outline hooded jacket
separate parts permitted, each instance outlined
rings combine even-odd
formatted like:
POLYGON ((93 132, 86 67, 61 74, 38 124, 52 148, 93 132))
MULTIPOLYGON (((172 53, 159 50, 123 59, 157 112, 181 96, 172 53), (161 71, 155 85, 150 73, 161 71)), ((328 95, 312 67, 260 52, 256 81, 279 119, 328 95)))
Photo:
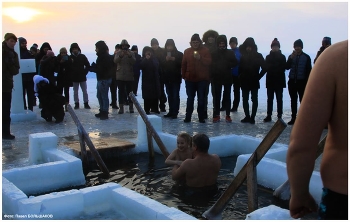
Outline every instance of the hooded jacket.
POLYGON ((2 92, 12 92, 13 86, 13 76, 18 74, 20 69, 18 55, 14 50, 15 49, 10 49, 7 45, 5 41, 3 41, 2 46, 2 92))
MULTIPOLYGON (((129 49, 126 51, 130 53, 130 56, 124 55, 123 52, 124 54, 123 50, 121 50, 115 54, 114 59, 114 63, 118 64, 117 65, 116 76, 116 80, 127 81, 133 81, 134 79, 133 65, 135 64, 136 60, 134 53, 129 49)), ((127 45, 129 48, 130 46, 127 41, 127 40, 123 39, 120 45, 127 45)))
POLYGON ((86 76, 88 73, 90 68, 90 64, 87 58, 83 53, 82 55, 79 45, 76 43, 72 43, 69 50, 71 54, 69 57, 69 58, 72 62, 71 67, 71 76, 72 74, 71 80, 74 82, 83 82, 87 81, 86 76), (78 55, 74 55, 72 51, 73 48, 77 48, 80 50, 79 51, 78 55))
POLYGON ((108 52, 108 47, 104 41, 98 41, 95 45, 98 49, 96 63, 96 75, 97 81, 112 79, 112 74, 111 70, 113 70, 113 67, 114 65, 110 56, 108 52))
POLYGON ((237 60, 233 51, 228 49, 227 48, 227 39, 225 35, 219 35, 216 41, 217 49, 212 53, 211 78, 213 84, 217 84, 222 85, 230 83, 232 83, 232 78, 231 69, 237 65, 237 60), (220 42, 225 42, 225 49, 219 49, 218 47, 220 42))
POLYGON ((175 45, 175 43, 173 39, 168 39, 165 44, 165 52, 166 50, 164 57, 166 57, 168 52, 167 53, 166 49, 168 45, 172 45, 173 46, 173 50, 168 53, 172 54, 170 56, 175 58, 174 62, 171 60, 167 61, 165 60, 162 65, 163 69, 163 80, 165 84, 170 83, 181 83, 182 80, 181 75, 181 65, 183 57, 183 53, 178 51, 175 45))
POLYGON ((210 66, 212 62, 211 54, 210 53, 209 49, 205 47, 201 44, 198 49, 195 50, 195 49, 191 47, 186 49, 184 52, 181 69, 182 69, 182 78, 186 80, 187 81, 195 82, 204 81, 209 81, 210 76, 209 71, 210 73, 210 66), (194 58, 194 51, 198 52, 200 56, 200 59, 198 60, 194 58))
POLYGON ((239 77, 241 84, 241 88, 245 90, 259 89, 260 85, 259 80, 263 77, 264 73, 259 73, 260 69, 261 68, 265 68, 265 64, 263 56, 257 51, 257 46, 255 43, 254 39, 250 37, 248 37, 244 42, 243 44, 239 46, 239 49, 241 53, 241 58, 239 66, 239 77), (252 48, 251 52, 249 52, 245 49, 249 46, 253 47, 252 48))
POLYGON ((41 59, 46 55, 46 51, 45 53, 44 48, 48 48, 49 50, 53 50, 52 49, 49 43, 48 42, 44 42, 40 48, 40 52, 37 54, 35 59, 36 63, 36 70, 39 71, 39 67, 41 59))
POLYGON ((209 30, 207 31, 203 34, 202 41, 204 42, 204 46, 208 48, 210 52, 211 53, 215 51, 217 47, 216 42, 215 42, 217 38, 219 35, 217 31, 213 30, 209 30), (209 37, 214 37, 215 41, 213 43, 209 43, 208 40, 209 37))

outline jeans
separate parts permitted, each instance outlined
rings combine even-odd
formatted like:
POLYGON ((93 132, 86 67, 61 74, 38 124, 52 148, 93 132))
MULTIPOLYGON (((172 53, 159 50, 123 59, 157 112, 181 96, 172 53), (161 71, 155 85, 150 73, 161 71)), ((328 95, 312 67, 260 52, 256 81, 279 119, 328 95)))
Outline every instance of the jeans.
POLYGON ((267 115, 271 116, 272 115, 273 107, 274 94, 276 94, 277 106, 277 113, 278 117, 281 117, 283 113, 283 88, 275 89, 271 88, 267 88, 267 115))
POLYGON ((288 84, 288 89, 291 100, 291 104, 292 118, 296 118, 297 112, 297 106, 298 94, 299 96, 299 100, 301 104, 307 81, 305 80, 298 80, 296 81, 292 79, 289 79, 288 84))
POLYGON ((100 111, 108 112, 109 106, 109 102, 108 93, 110 85, 112 81, 111 77, 110 79, 104 80, 98 80, 97 83, 97 98, 99 102, 100 107, 100 111))
POLYGON ((87 84, 85 80, 84 82, 73 82, 74 101, 75 103, 79 103, 79 99, 78 94, 79 84, 83 93, 83 99, 84 103, 87 103, 88 101, 87 84))
POLYGON ((205 113, 204 115, 205 110, 206 90, 208 86, 209 82, 207 81, 203 81, 195 82, 185 81, 187 98, 186 114, 186 118, 190 119, 192 115, 194 108, 194 99, 197 92, 197 99, 198 103, 197 108, 198 117, 201 121, 205 119, 205 113))
POLYGON ((250 89, 252 90, 246 89, 242 89, 242 94, 243 106, 244 112, 246 117, 250 117, 250 118, 254 119, 256 115, 258 106, 258 89, 250 89), (249 107, 249 102, 248 104, 249 94, 251 92, 252 110, 252 112, 250 116, 249 107))
POLYGON ((168 96, 169 109, 169 113, 172 115, 178 115, 180 104, 180 89, 181 83, 179 82, 174 82, 170 83, 167 83, 165 84, 166 88, 166 92, 168 96))
MULTIPOLYGON (((214 106, 214 110, 213 117, 221 115, 220 114, 220 102, 222 91, 222 85, 220 84, 211 84, 214 85, 215 92, 213 95, 214 106)), ((230 112, 231 88, 231 83, 228 83, 223 85, 224 87, 224 92, 222 104, 225 109, 226 113, 226 115, 230 116, 230 112)))

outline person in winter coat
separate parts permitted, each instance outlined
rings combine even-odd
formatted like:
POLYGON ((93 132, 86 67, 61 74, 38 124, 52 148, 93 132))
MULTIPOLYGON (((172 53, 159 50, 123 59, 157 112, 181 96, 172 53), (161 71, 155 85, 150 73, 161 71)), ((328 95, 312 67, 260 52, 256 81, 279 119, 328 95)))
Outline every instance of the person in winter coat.
POLYGON ((101 119, 99 120, 104 120, 108 119, 109 100, 108 96, 108 92, 110 85, 112 81, 113 72, 113 67, 114 65, 110 55, 109 56, 109 51, 108 47, 104 41, 98 41, 95 45, 96 49, 95 49, 97 57, 96 64, 97 91, 97 97, 100 107, 100 112, 94 115, 99 118, 101 119))
POLYGON ((17 37, 12 33, 6 33, 4 37, 4 41, 2 43, 2 139, 6 139, 11 140, 15 139, 15 136, 10 133, 10 128, 11 118, 10 116, 11 112, 12 92, 14 84, 13 76, 18 74, 20 69, 18 55, 14 50, 14 45, 15 47, 17 41, 17 37))
POLYGON ((213 122, 215 123, 220 121, 220 101, 222 93, 222 86, 224 87, 224 91, 227 93, 224 97, 225 101, 224 100, 226 115, 226 122, 232 122, 232 119, 230 117, 230 108, 231 92, 232 78, 231 69, 238 64, 234 53, 232 50, 227 49, 227 39, 225 35, 219 35, 216 40, 217 48, 212 54, 212 60, 211 71, 212 77, 211 79, 212 89, 214 89, 213 98, 214 103, 213 122))
MULTIPOLYGON (((118 87, 120 89, 119 92, 119 106, 120 108, 118 113, 123 115, 124 111, 124 105, 127 101, 126 98, 128 98, 129 93, 132 92, 132 86, 134 79, 133 65, 134 65, 136 61, 135 54, 129 49, 130 45, 128 44, 127 40, 123 39, 120 44, 122 50, 116 53, 114 59, 114 63, 117 64, 116 78, 118 87), (126 88, 126 94, 128 95, 125 95, 125 90, 122 89, 126 88)), ((129 102, 129 112, 134 114, 133 103, 129 102)))
MULTIPOLYGON (((113 66, 112 71, 114 73, 112 77, 112 81, 110 85, 111 102, 110 105, 114 109, 119 109, 119 107, 117 105, 117 82, 115 74, 117 69, 117 65, 113 62, 113 66)), ((121 50, 120 44, 116 44, 115 47, 114 53, 115 54, 111 55, 112 62, 114 59, 114 57, 117 52, 121 50)))
MULTIPOLYGON (((22 73, 22 77, 23 95, 24 109, 26 110, 27 109, 33 111, 33 108, 35 99, 33 85, 33 78, 35 74, 36 76, 36 72, 32 73, 22 73), (25 97, 27 96, 27 102, 25 98, 25 97)), ((18 40, 20 44, 20 58, 23 59, 35 59, 35 56, 31 54, 29 50, 27 48, 27 41, 24 37, 19 37, 18 40)))
POLYGON ((167 96, 168 94, 169 112, 163 117, 168 117, 176 120, 179 111, 180 103, 180 88, 182 80, 181 75, 181 65, 183 57, 183 53, 178 51, 176 47, 173 39, 167 39, 164 47, 166 51, 165 61, 162 65, 163 69, 163 80, 165 84, 166 90, 167 96))
POLYGON ((147 115, 152 111, 158 114, 160 113, 158 109, 158 104, 161 94, 160 84, 159 69, 159 61, 153 53, 153 50, 147 46, 143 48, 142 55, 142 59, 140 65, 142 72, 142 82, 141 86, 142 92, 142 97, 144 100, 144 109, 147 115))
POLYGON ((46 55, 48 50, 51 50, 52 52, 52 49, 49 43, 48 42, 44 42, 40 48, 40 49, 35 58, 36 64, 36 71, 37 69, 39 76, 40 74, 40 62, 45 55, 46 55))
POLYGON ((286 57, 282 53, 280 49, 280 43, 276 37, 271 44, 271 49, 270 54, 266 56, 266 68, 265 72, 267 72, 266 77, 267 99, 267 116, 264 120, 264 122, 270 122, 273 110, 273 106, 274 94, 276 94, 277 106, 277 116, 279 119, 282 118, 283 110, 283 88, 286 88, 285 70, 286 64, 286 57))
POLYGON ((65 110, 67 113, 67 106, 69 103, 69 93, 70 89, 73 85, 73 83, 71 77, 72 73, 71 72, 72 60, 69 58, 67 50, 64 46, 63 48, 60 49, 60 54, 57 56, 56 61, 58 73, 57 74, 57 89, 58 91, 62 96, 64 92, 65 102, 65 110))
MULTIPOLYGON (((241 58, 241 54, 238 47, 238 41, 236 37, 231 37, 230 40, 229 44, 235 55, 237 62, 237 66, 233 67, 231 70, 232 76, 232 80, 233 90, 234 96, 232 104, 231 112, 237 112, 238 107, 240 102, 240 91, 239 72, 238 74, 239 67, 239 63, 241 58)), ((223 98, 222 103, 222 107, 224 107, 224 105, 223 98)), ((225 90, 223 94, 223 97, 225 97, 225 90)), ((222 109, 219 110, 222 111, 222 109)))
POLYGON ((54 73, 56 72, 56 58, 54 52, 50 50, 47 50, 47 54, 44 56, 42 58, 40 62, 40 75, 45 78, 49 80, 50 84, 56 86, 56 81, 54 73))
POLYGON ((257 45, 252 37, 248 37, 243 44, 238 47, 241 53, 241 58, 239 66, 239 75, 242 92, 243 110, 244 108, 245 118, 241 120, 241 122, 255 124, 255 117, 257 112, 258 104, 258 91, 260 87, 259 80, 265 75, 259 72, 260 68, 264 68, 264 59, 262 55, 258 52, 257 45), (251 93, 252 107, 252 111, 250 115, 249 108, 249 102, 248 102, 250 93, 251 93))
POLYGON ((289 75, 288 85, 288 89, 291 100, 291 108, 292 114, 291 119, 288 123, 288 125, 293 125, 296 119, 297 113, 297 109, 298 95, 300 103, 301 103, 304 93, 305 89, 312 67, 311 63, 311 59, 309 55, 303 52, 303 43, 301 39, 299 39, 294 42, 294 50, 292 54, 288 58, 286 66, 286 70, 290 70, 289 75))
POLYGON ((324 37, 322 41, 322 45, 317 53, 317 54, 314 60, 314 63, 316 63, 316 61, 323 51, 331 45, 331 38, 329 37, 324 37))
POLYGON ((131 48, 131 51, 134 52, 136 61, 133 67, 134 75, 133 88, 133 92, 135 96, 137 96, 138 84, 139 86, 140 71, 141 55, 138 54, 138 49, 137 45, 133 45, 131 48))
MULTIPOLYGON (((161 112, 166 112, 166 107, 167 97, 164 88, 165 87, 163 74, 162 65, 160 65, 159 70, 160 80, 160 84, 161 96, 159 100, 159 107, 161 112)), ((165 58, 164 53, 165 55, 165 49, 159 47, 159 43, 157 39, 155 38, 154 37, 151 41, 151 47, 153 51, 153 55, 157 58, 160 64, 162 64, 165 62, 165 58)))
MULTIPOLYGON (((203 34, 202 38, 203 44, 204 42, 203 46, 208 48, 211 54, 212 56, 212 54, 217 48, 216 40, 219 35, 217 31, 213 30, 210 29, 203 34)), ((205 107, 205 119, 209 118, 208 117, 208 110, 207 112, 208 102, 209 88, 211 85, 211 90, 212 94, 213 98, 213 104, 215 103, 214 99, 216 98, 213 94, 214 93, 215 93, 214 85, 209 83, 206 90, 205 107)), ((212 73, 210 73, 210 80, 211 82, 212 73)), ((214 111, 214 105, 213 107, 213 113, 214 111)))
POLYGON ((209 49, 203 46, 200 38, 197 33, 191 37, 190 48, 185 49, 182 64, 182 77, 185 81, 186 87, 187 100, 186 111, 186 116, 184 120, 185 123, 191 122, 191 119, 194 107, 194 99, 197 93, 198 101, 197 111, 200 124, 201 123, 205 123, 205 101, 207 89, 209 83, 210 77, 210 67, 212 60, 211 55, 209 49))
POLYGON ((57 86, 53 84, 50 83, 48 79, 44 77, 39 75, 35 75, 33 78, 34 86, 34 90, 39 99, 39 101, 42 107, 41 113, 41 117, 44 118, 47 122, 51 122, 53 116, 55 119, 55 123, 59 123, 63 121, 65 115, 63 107, 64 103, 65 105, 65 100, 63 96, 61 94, 57 93, 57 86))
POLYGON ((86 76, 88 73, 90 68, 90 64, 87 58, 84 54, 81 53, 81 49, 77 43, 72 43, 70 47, 70 58, 72 62, 72 78, 73 84, 74 100, 75 104, 74 109, 79 109, 79 97, 78 95, 79 85, 81 89, 83 94, 84 109, 90 109, 87 90, 87 86, 86 81, 87 81, 86 76))

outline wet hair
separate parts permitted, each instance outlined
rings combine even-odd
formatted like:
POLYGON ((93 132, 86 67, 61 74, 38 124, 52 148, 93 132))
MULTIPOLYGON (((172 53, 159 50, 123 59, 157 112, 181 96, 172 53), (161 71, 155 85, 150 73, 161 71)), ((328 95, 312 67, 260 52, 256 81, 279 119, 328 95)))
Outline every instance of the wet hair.
POLYGON ((192 137, 192 141, 193 145, 197 147, 200 152, 207 153, 209 149, 210 143, 210 141, 207 135, 200 133, 198 134, 197 134, 192 137))
POLYGON ((185 139, 186 142, 188 143, 189 147, 192 147, 192 138, 188 133, 184 132, 180 132, 177 136, 182 138, 185 139))

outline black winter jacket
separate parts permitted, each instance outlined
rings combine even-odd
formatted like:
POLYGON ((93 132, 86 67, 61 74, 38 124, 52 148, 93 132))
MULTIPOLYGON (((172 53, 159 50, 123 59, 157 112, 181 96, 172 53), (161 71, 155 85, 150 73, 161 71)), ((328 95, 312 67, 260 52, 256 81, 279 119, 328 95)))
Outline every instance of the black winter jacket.
POLYGON ((67 59, 69 60, 63 60, 65 61, 61 62, 62 58, 63 57, 59 54, 56 59, 56 65, 58 73, 57 74, 57 87, 69 87, 73 86, 72 78, 71 75, 72 75, 71 72, 72 62, 70 58, 67 59))
POLYGON ((84 54, 80 54, 77 56, 76 56, 72 54, 72 55, 69 56, 69 58, 72 62, 72 72, 71 70, 72 76, 72 81, 75 82, 84 82, 88 79, 86 79, 86 75, 88 74, 90 66, 90 64, 87 58, 84 54))
MULTIPOLYGON (((175 46, 174 49, 171 53, 172 53, 171 57, 175 57, 175 61, 164 61, 162 65, 163 69, 163 80, 165 84, 170 83, 180 83, 182 82, 181 67, 183 57, 183 53, 178 51, 175 46)), ((166 53, 164 56, 166 57, 166 53)))
POLYGON ((263 72, 264 74, 267 70, 266 81, 266 88, 276 89, 285 88, 286 86, 285 70, 286 66, 286 57, 282 54, 280 50, 277 52, 270 51, 270 54, 266 56, 266 70, 262 70, 265 72, 263 72))
POLYGON ((160 98, 160 87, 159 66, 159 61, 152 55, 150 59, 142 58, 141 62, 140 67, 142 71, 142 83, 141 87, 142 91, 142 98, 145 99, 149 100, 158 99, 160 98))
POLYGON ((102 53, 97 53, 96 68, 96 77, 98 81, 100 80, 104 80, 111 79, 113 76, 114 65, 113 61, 111 57, 106 51, 102 51, 102 53))

